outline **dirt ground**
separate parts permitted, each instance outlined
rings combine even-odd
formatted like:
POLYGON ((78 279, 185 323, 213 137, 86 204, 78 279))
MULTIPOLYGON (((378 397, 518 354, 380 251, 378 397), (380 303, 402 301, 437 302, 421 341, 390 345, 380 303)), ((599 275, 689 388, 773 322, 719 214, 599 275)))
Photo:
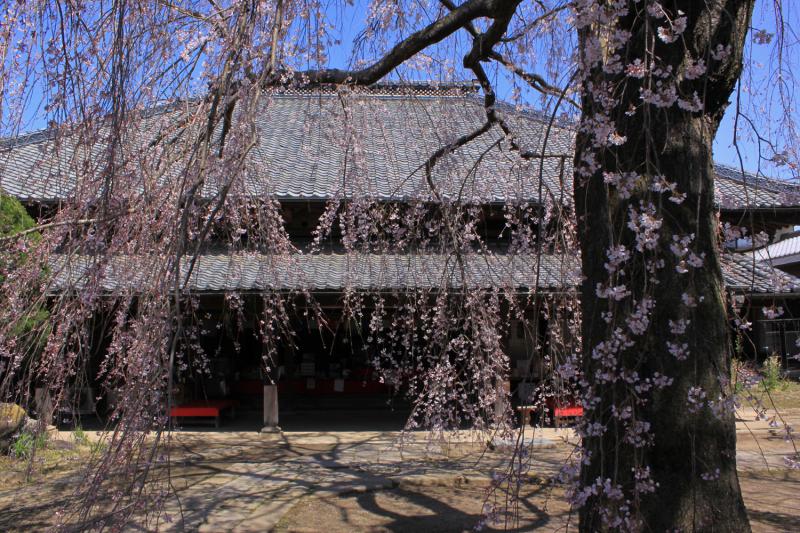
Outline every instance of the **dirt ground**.
POLYGON ((740 482, 752 528, 754 532, 800 532, 800 472, 776 471, 771 472, 761 471, 740 472, 740 482))
MULTIPOLYGON (((397 448, 393 432, 288 432, 283 435, 266 435, 253 432, 215 432, 189 431, 177 433, 172 448, 171 480, 175 495, 166 500, 161 521, 140 520, 130 531, 176 530, 201 531, 360 532, 436 531, 441 532, 472 531, 483 520, 484 504, 507 508, 506 502, 491 499, 487 488, 491 473, 501 467, 504 455, 498 450, 486 453, 485 442, 476 442, 473 434, 462 439, 432 444, 425 437, 397 448)), ((59 510, 73 506, 81 496, 74 492, 81 475, 80 469, 99 448, 93 444, 71 442, 69 433, 54 436, 45 452, 39 454, 31 480, 25 481, 25 461, 0 458, 0 531, 40 531, 57 524, 59 510)), ((763 421, 754 421, 751 413, 742 413, 737 425, 739 477, 754 532, 800 531, 800 472, 787 470, 782 459, 794 450, 778 429, 763 421)), ((568 531, 576 523, 563 499, 563 488, 542 482, 559 468, 570 451, 570 430, 548 430, 537 435, 533 469, 536 474, 508 515, 498 514, 499 522, 486 525, 485 530, 568 531)), ((800 409, 786 410, 787 422, 799 426, 800 409)))
MULTIPOLYGON (((351 494, 325 498, 307 497, 292 508, 277 525, 276 531, 283 533, 349 533, 355 531, 384 532, 428 531, 445 533, 473 531, 482 518, 481 509, 488 492, 478 487, 402 486, 398 488, 373 493, 351 494)), ((800 532, 800 474, 770 472, 746 472, 740 479, 753 531, 757 533, 788 532, 800 532)), ((518 506, 517 520, 487 524, 483 531, 503 531, 506 526, 511 530, 553 532, 571 530, 577 519, 563 499, 563 490, 558 487, 550 489, 539 486, 525 492, 518 506)))
MULTIPOLYGON (((473 531, 482 518, 481 512, 490 492, 485 487, 464 485, 452 486, 428 486, 402 483, 398 488, 367 494, 344 494, 325 497, 307 496, 288 511, 277 525, 276 532, 309 533, 323 531, 334 533, 357 531, 383 532, 420 531, 452 532, 473 531)), ((737 441, 740 482, 753 531, 763 533, 800 531, 800 471, 786 470, 783 457, 795 451, 793 445, 785 440, 785 434, 764 421, 755 421, 754 412, 741 412, 737 427, 737 441)), ((487 524, 484 530, 567 531, 576 519, 565 502, 562 487, 547 487, 535 484, 524 491, 512 517, 507 521, 501 519, 495 524, 487 524)), ((791 408, 782 410, 787 422, 796 428, 800 422, 800 409, 791 408)), ((798 385, 791 390, 793 394, 800 390, 798 385)))
MULTIPOLYGON (((480 523, 483 531, 565 531, 575 520, 563 498, 563 488, 550 488, 535 484, 525 490, 520 501, 509 507, 510 512, 497 516, 496 521, 485 524, 482 509, 487 503, 488 490, 484 487, 463 485, 447 486, 402 484, 397 488, 375 492, 344 495, 324 498, 310 497, 304 499, 287 512, 274 530, 281 533, 313 533, 323 531, 327 533, 348 533, 356 531, 381 532, 398 532, 419 531, 448 533, 453 532, 474 531, 480 523)), ((505 507, 505 502, 489 499, 499 506, 505 507)))

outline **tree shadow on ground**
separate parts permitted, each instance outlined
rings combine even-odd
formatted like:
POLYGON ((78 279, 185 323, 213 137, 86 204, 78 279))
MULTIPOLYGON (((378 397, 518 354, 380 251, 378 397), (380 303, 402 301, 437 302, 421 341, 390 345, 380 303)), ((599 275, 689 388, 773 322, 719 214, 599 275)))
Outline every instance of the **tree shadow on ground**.
POLYGON ((777 512, 747 508, 747 513, 750 520, 753 531, 758 531, 763 529, 759 526, 769 526, 779 531, 800 531, 800 517, 777 512))
MULTIPOLYGON (((299 531, 324 531, 331 533, 366 531, 396 533, 411 531, 451 532, 472 531, 486 519, 481 510, 487 494, 485 487, 469 487, 402 485, 398 488, 355 494, 347 494, 320 498, 310 497, 305 499, 288 512, 277 528, 278 532, 299 531)), ((498 514, 481 529, 489 531, 550 531, 563 530, 568 518, 568 508, 557 512, 545 511, 541 504, 547 501, 546 487, 538 486, 527 491, 517 507, 504 514, 498 514)))

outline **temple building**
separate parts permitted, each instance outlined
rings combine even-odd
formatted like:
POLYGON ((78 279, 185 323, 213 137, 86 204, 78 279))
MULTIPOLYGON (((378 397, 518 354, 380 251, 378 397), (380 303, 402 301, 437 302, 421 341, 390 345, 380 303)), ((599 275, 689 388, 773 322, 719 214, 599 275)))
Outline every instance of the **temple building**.
MULTIPOLYGON (((438 292, 463 293, 479 289, 517 297, 520 315, 502 327, 510 403, 523 404, 531 387, 553 363, 550 351, 572 349, 562 323, 571 317, 557 316, 547 307, 560 297, 574 297, 581 280, 579 254, 563 235, 572 211, 573 124, 548 115, 500 103, 498 109, 517 136, 512 143, 497 125, 426 166, 432 154, 487 122, 482 100, 472 86, 411 84, 356 90, 326 89, 270 93, 256 113, 257 142, 250 152, 246 177, 224 192, 250 214, 265 210, 281 222, 291 247, 279 251, 243 226, 211 233, 196 257, 184 256, 179 269, 188 273, 182 287, 196 304, 194 326, 204 334, 198 342, 209 361, 204 373, 178 372, 174 401, 178 418, 220 418, 213 405, 262 412, 265 424, 301 424, 303 412, 327 410, 332 421, 337 411, 360 409, 395 412, 399 421, 414 409, 404 396, 404 387, 425 387, 406 375, 391 379, 375 370, 381 356, 369 337, 377 328, 365 317, 358 324, 346 311, 349 305, 377 305, 370 295, 378 294, 386 318, 418 298, 435 298, 438 292), (271 364, 264 366, 266 348, 259 338, 259 321, 275 294, 313 297, 315 309, 294 312, 292 344, 270 347, 271 364), (451 209, 470 214, 469 246, 454 253, 441 218, 451 209)), ((727 245, 722 260, 725 283, 736 311, 754 325, 736 349, 757 361, 776 353, 790 366, 800 331, 800 280, 753 247, 753 239, 748 246, 727 245), (785 313, 779 319, 763 311, 778 307, 785 313)), ((106 194, 149 194, 164 181, 142 182, 139 190, 114 191, 106 180, 78 180, 76 169, 91 167, 97 154, 74 148, 44 131, 4 141, 0 149, 0 190, 19 199, 36 219, 48 218, 72 202, 106 194)), ((747 226, 769 244, 800 223, 800 187, 718 165, 715 194, 721 224, 747 226)), ((165 261, 157 256, 120 255, 102 263, 89 251, 51 259, 52 292, 78 290, 92 276, 109 295, 142 291, 165 261)), ((175 102, 143 113, 141 132, 145 147, 170 134, 186 106, 175 102)), ((214 200, 226 186, 222 177, 212 176, 202 186, 201 197, 214 200)), ((88 383, 94 395, 113 400, 101 383, 88 383)), ((104 339, 99 339, 96 358, 102 358, 104 339)), ((159 180, 172 179, 168 171, 159 180)))

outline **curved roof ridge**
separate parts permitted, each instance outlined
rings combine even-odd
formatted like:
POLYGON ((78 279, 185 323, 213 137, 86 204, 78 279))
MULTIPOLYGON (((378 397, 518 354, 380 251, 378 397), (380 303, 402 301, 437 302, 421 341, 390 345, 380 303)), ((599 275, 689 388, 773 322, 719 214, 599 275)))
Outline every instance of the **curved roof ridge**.
MULTIPOLYGON (((54 126, 50 126, 11 137, 0 138, 0 150, 9 149, 32 145, 41 142, 53 140, 59 129, 71 126, 68 124, 61 124, 54 126)), ((164 100, 148 107, 139 109, 135 108, 130 110, 131 113, 138 114, 137 118, 144 119, 150 118, 173 111, 184 105, 190 105, 199 101, 199 98, 180 99, 164 100)), ((109 118, 108 115, 100 120, 99 126, 102 127, 104 122, 109 118)))
POLYGON ((790 189, 796 189, 800 190, 800 185, 789 181, 777 178, 769 177, 758 172, 754 173, 747 171, 742 172, 741 169, 722 163, 714 162, 714 166, 717 176, 727 179, 735 180, 746 186, 753 185, 762 187, 776 193, 785 192, 790 189))

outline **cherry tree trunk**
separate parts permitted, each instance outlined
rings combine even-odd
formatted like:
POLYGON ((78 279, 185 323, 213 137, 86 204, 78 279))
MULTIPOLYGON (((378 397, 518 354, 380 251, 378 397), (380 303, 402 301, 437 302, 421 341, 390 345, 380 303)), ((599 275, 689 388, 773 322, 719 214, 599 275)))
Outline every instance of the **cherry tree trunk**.
MULTIPOLYGON (((671 66, 676 73, 685 72, 692 59, 704 58, 709 70, 699 79, 676 78, 675 87, 687 98, 698 90, 703 109, 668 104, 652 105, 643 102, 642 89, 649 87, 647 75, 641 78, 593 64, 584 74, 583 115, 576 146, 574 194, 585 280, 581 288, 584 375, 587 382, 584 448, 586 455, 579 480, 586 496, 580 511, 581 531, 611 530, 628 517, 627 528, 654 531, 750 531, 737 475, 734 415, 725 385, 730 373, 730 334, 726 311, 726 296, 720 265, 718 226, 714 195, 713 140, 727 102, 741 72, 741 58, 753 1, 693 1, 662 2, 674 19, 684 16, 689 20, 679 42, 655 38, 655 27, 668 24, 647 13, 644 3, 629 2, 630 12, 617 20, 618 28, 633 36, 616 52, 627 65, 639 58, 649 65, 671 66), (615 141, 604 144, 596 133, 597 116, 608 117, 614 126, 615 141), (622 246, 631 254, 619 271, 610 274, 610 249, 622 246), (613 106, 592 91, 601 85, 612 88, 613 106), (638 223, 649 224, 655 235, 649 248, 638 223), (602 289, 617 284, 625 291, 611 297, 602 289), (687 249, 703 264, 686 265, 687 249), (616 370, 609 371, 610 359, 616 360, 616 370), (626 183, 620 185, 624 173, 631 173, 626 183), (724 53, 714 55, 720 44, 724 53)), ((586 58, 587 35, 596 28, 584 29, 581 52, 586 58)))

